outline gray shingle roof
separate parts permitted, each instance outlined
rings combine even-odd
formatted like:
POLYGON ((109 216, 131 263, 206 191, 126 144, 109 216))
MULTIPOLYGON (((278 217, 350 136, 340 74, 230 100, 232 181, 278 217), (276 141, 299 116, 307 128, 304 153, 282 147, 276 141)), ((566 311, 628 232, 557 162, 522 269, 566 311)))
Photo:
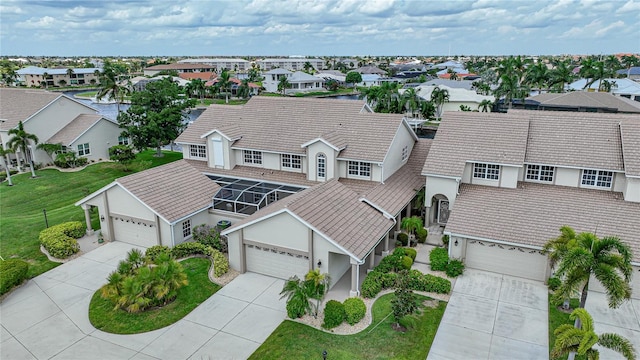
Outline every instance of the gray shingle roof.
POLYGON ((60 93, 53 93, 45 91, 4 88, 0 88, 0 119, 5 120, 4 122, 0 121, 0 129, 5 130, 11 129, 17 126, 20 121, 24 121, 58 98, 64 96, 60 93))
MULTIPOLYGON (((79 136, 103 118, 103 116, 91 114, 82 114, 78 116, 63 128, 46 141, 47 143, 69 145, 79 136)), ((106 119, 105 119, 105 121, 111 121, 106 119)))
POLYGON ((634 255, 633 261, 640 263, 640 203, 624 201, 621 193, 608 191, 519 182, 517 189, 499 188, 476 185, 461 184, 460 192, 447 224, 446 231, 456 234, 523 244, 541 248, 545 242, 559 235, 559 228, 564 225, 569 225, 578 232, 595 232, 599 237, 617 236, 632 248, 634 255))
POLYGON ((621 140, 624 157, 624 166, 626 175, 631 176, 640 176, 640 119, 633 119, 627 118, 620 121, 621 140))
POLYGON ((221 187, 211 180, 184 160, 179 160, 174 162, 120 178, 115 181, 139 199, 170 223, 172 223, 212 204, 213 196, 221 187))
POLYGON ((421 174, 461 177, 463 173, 466 162, 483 162, 521 166, 524 160, 529 122, 528 117, 523 114, 506 114, 471 112, 446 112, 436 134, 421 174))
POLYGON ((362 113, 364 101, 305 98, 266 97, 257 96, 241 107, 223 106, 211 106, 190 126, 176 139, 176 143, 205 143, 200 137, 213 129, 219 129, 228 136, 238 138, 232 146, 236 148, 299 154, 304 154, 305 150, 300 145, 316 138, 321 138, 331 131, 338 131, 340 140, 346 144, 346 148, 340 152, 339 157, 366 161, 379 162, 383 161, 396 132, 402 121, 402 115, 389 114, 362 113))

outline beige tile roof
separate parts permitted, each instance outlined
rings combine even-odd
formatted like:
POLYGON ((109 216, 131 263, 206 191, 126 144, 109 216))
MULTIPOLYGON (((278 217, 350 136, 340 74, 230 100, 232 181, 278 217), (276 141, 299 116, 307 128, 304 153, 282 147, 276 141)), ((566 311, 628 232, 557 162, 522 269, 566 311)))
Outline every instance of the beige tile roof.
POLYGON ((303 154, 305 150, 300 145, 317 138, 329 137, 328 141, 346 145, 345 149, 339 153, 339 157, 367 161, 383 161, 398 128, 402 122, 402 115, 393 114, 361 113, 364 101, 284 97, 267 97, 255 96, 246 104, 233 110, 220 106, 211 106, 175 141, 179 143, 204 143, 200 136, 214 129, 219 129, 229 137, 242 137, 232 145, 236 148, 303 154), (339 132, 339 137, 327 135, 333 131, 339 132))
POLYGON ((640 176, 640 119, 631 119, 627 118, 620 121, 621 140, 624 157, 624 166, 626 175, 631 176, 640 176))
POLYGON ((615 109, 619 112, 630 113, 640 113, 640 103, 626 98, 615 96, 609 93, 599 92, 588 92, 577 91, 565 93, 547 93, 534 96, 527 99, 539 102, 541 106, 554 107, 558 106, 590 108, 602 108, 615 109))
POLYGON ((300 218, 338 244, 355 257, 362 260, 394 224, 392 220, 384 217, 381 213, 359 199, 359 195, 348 187, 336 180, 332 180, 290 196, 262 209, 232 226, 229 230, 237 229, 253 221, 286 209, 300 218))
MULTIPOLYGON (((70 145, 79 136, 90 128, 95 124, 102 119, 103 116, 91 114, 81 114, 64 127, 45 142, 53 144, 57 144, 70 145)), ((105 121, 111 121, 106 119, 105 119, 105 121)))
POLYGON ((117 179, 117 183, 126 189, 170 223, 174 222, 201 209, 211 205, 213 197, 221 187, 204 175, 184 160, 179 160, 165 165, 153 168, 117 179))
POLYGON ((444 176, 461 177, 463 173, 466 162, 483 162, 521 166, 524 160, 529 122, 528 117, 521 114, 508 114, 473 112, 446 112, 438 129, 434 141, 429 151, 429 155, 422 170, 423 174, 434 174, 444 176))
POLYGON ((55 93, 39 90, 12 89, 10 88, 0 88, 0 119, 5 120, 4 122, 0 121, 0 129, 5 130, 11 129, 18 125, 19 121, 24 121, 58 98, 63 95, 60 93, 55 93))
POLYGON ((306 174, 275 170, 266 169, 247 166, 237 166, 230 170, 214 168, 210 168, 205 161, 191 160, 185 160, 195 168, 205 174, 224 176, 270 182, 283 184, 298 185, 307 187, 319 184, 316 182, 307 180, 306 174))
POLYGON ((497 188, 477 185, 461 184, 460 192, 447 224, 445 231, 457 234, 540 247, 548 240, 559 236, 559 228, 564 225, 569 225, 578 232, 595 232, 599 236, 617 236, 632 247, 634 255, 633 261, 640 263, 640 203, 624 201, 622 194, 616 192, 520 182, 517 189, 497 188))
POLYGON ((530 117, 530 125, 525 162, 531 163, 614 170, 623 170, 619 122, 621 118, 631 117, 640 123, 640 116, 634 115, 570 112, 532 111, 512 111, 512 113, 530 117))

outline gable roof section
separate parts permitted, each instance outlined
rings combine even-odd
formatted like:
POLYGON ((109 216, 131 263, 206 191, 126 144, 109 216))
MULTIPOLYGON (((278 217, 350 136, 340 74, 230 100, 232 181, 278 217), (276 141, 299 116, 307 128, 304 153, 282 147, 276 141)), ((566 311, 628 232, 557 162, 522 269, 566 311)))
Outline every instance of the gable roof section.
POLYGON ((516 189, 500 188, 466 184, 460 184, 460 192, 447 224, 446 232, 475 238, 520 243, 541 249, 545 242, 558 236, 560 227, 568 224, 578 232, 595 232, 599 236, 617 236, 632 248, 634 255, 633 261, 640 262, 640 233, 636 230, 640 229, 640 203, 624 201, 620 193, 599 190, 520 182, 516 189))
POLYGON ((232 232, 259 221, 262 221, 283 212, 287 212, 318 232, 328 240, 344 250, 357 260, 362 261, 375 245, 386 233, 394 223, 392 219, 387 218, 380 212, 369 205, 359 200, 359 195, 348 187, 335 180, 331 180, 288 197, 260 210, 252 215, 242 220, 223 232, 225 234, 232 232))
POLYGON ((232 121, 228 121, 225 119, 237 119, 241 117, 243 106, 236 106, 212 104, 193 122, 189 124, 187 128, 176 138, 175 143, 190 144, 206 144, 206 139, 201 136, 208 135, 216 131, 220 133, 231 141, 241 137, 241 130, 239 126, 232 121))
POLYGON ((466 162, 479 162, 518 166, 524 163, 529 119, 521 114, 508 114, 469 112, 446 112, 440 124, 422 171, 422 175, 431 175, 461 178, 463 173, 466 162))
POLYGON ((624 166, 625 172, 627 176, 640 177, 640 119, 633 119, 627 118, 620 121, 621 142, 622 146, 624 166))
POLYGON ((118 126, 111 121, 99 115, 89 114, 81 114, 74 119, 45 142, 55 144, 70 145, 79 137, 100 121, 102 119, 111 123, 115 126, 118 126))
POLYGON ((20 121, 25 121, 57 99, 63 96, 63 94, 44 91, 4 88, 0 88, 0 119, 5 120, 0 123, 0 129, 4 130, 8 130, 17 126, 20 121))
POLYGON ((213 197, 221 187, 183 160, 179 160, 174 162, 120 178, 115 180, 115 183, 137 198, 151 210, 170 224, 174 223, 193 213, 211 206, 213 197))

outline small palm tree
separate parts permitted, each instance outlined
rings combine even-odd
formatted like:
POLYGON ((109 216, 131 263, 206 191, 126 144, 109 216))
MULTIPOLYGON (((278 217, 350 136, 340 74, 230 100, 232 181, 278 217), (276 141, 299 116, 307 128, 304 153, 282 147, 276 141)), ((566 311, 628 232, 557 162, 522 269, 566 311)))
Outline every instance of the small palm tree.
POLYGON ((401 224, 401 228, 406 231, 412 236, 414 237, 417 230, 423 228, 423 222, 421 218, 417 216, 413 216, 411 217, 407 217, 403 218, 401 224))
POLYGON ((20 149, 23 154, 25 161, 29 163, 32 175, 32 179, 36 177, 32 157, 27 155, 33 155, 28 152, 31 141, 38 145, 38 138, 36 135, 28 133, 24 130, 24 127, 22 121, 20 121, 17 127, 9 130, 7 134, 11 137, 6 145, 14 151, 20 149))
POLYGON ((321 302, 328 291, 330 283, 330 280, 328 274, 322 274, 319 269, 315 269, 310 271, 306 274, 305 279, 311 289, 311 298, 316 300, 315 308, 313 309, 314 313, 314 317, 317 317, 318 312, 321 302))
POLYGON ((312 294, 312 290, 309 286, 310 282, 303 281, 296 276, 293 276, 286 281, 280 294, 282 299, 286 297, 287 299, 287 303, 286 308, 288 316, 293 319, 302 317, 303 315, 312 311, 312 306, 309 300, 312 294))
POLYGON ((431 101, 435 104, 436 108, 437 117, 440 118, 442 114, 442 107, 444 103, 448 102, 450 97, 449 94, 448 90, 444 89, 440 89, 439 87, 435 87, 432 92, 431 95, 431 101))
POLYGON ((9 149, 5 149, 0 146, 0 162, 4 168, 6 173, 8 184, 9 186, 13 186, 11 175, 8 165, 10 163, 6 160, 6 156, 11 153, 13 153, 13 150, 9 149))
POLYGON ((568 324, 564 324, 558 327, 554 332, 556 336, 556 340, 551 354, 552 358, 559 358, 573 352, 585 357, 589 360, 595 360, 599 359, 599 351, 592 346, 596 345, 610 349, 619 353, 629 360, 636 360, 635 350, 629 340, 615 333, 608 333, 597 335, 594 330, 593 318, 585 309, 579 308, 571 312, 570 319, 577 320, 581 324, 580 328, 576 328, 568 324))
POLYGON ((486 99, 485 100, 481 100, 483 101, 478 105, 478 110, 481 110, 481 112, 488 112, 492 105, 492 103, 490 100, 486 99))
POLYGON ((278 87, 278 91, 281 91, 283 96, 284 95, 286 94, 286 88, 287 90, 290 86, 290 84, 287 77, 284 75, 282 75, 279 80, 278 87))

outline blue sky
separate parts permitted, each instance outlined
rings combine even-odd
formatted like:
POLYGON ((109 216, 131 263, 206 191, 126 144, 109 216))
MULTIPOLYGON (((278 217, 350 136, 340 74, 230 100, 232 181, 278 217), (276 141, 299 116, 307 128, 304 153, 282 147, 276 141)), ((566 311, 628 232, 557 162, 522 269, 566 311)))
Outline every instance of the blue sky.
POLYGON ((524 1, 492 0, 458 1, 396 0, 141 0, 124 1, 119 0, 1 0, 0 5, 0 55, 92 56, 164 56, 296 55, 401 55, 602 54, 640 52, 640 0, 619 0, 609 1, 587 0, 524 1))

